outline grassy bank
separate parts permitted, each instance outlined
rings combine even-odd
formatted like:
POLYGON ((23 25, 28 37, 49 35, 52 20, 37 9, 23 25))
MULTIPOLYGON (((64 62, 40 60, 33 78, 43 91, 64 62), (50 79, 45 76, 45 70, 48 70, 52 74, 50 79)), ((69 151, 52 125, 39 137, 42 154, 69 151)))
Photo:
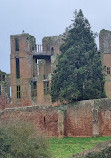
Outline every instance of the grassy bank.
POLYGON ((111 137, 106 137, 90 138, 72 138, 68 137, 70 138, 53 138, 49 140, 50 146, 50 151, 53 153, 54 157, 55 158, 67 158, 74 154, 81 152, 84 150, 86 150, 90 149, 96 145, 98 143, 106 141, 110 139, 111 139, 111 137))

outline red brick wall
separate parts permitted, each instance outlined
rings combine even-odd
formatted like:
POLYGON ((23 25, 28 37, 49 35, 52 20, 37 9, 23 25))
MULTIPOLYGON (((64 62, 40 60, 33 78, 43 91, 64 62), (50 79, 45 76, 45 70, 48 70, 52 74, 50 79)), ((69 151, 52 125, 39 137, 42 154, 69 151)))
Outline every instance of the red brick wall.
POLYGON ((100 135, 105 136, 111 136, 111 111, 107 110, 108 111, 102 111, 101 109, 100 114, 100 126, 99 124, 100 128, 100 135))
POLYGON ((33 107, 35 108, 29 108, 25 109, 23 108, 20 110, 15 110, 7 111, 3 114, 1 114, 0 119, 0 121, 9 120, 7 121, 11 120, 15 120, 18 119, 31 122, 34 123, 38 130, 37 132, 45 133, 46 135, 53 136, 58 136, 58 114, 56 110, 57 109, 48 108, 48 109, 37 107, 33 107))
POLYGON ((73 105, 67 108, 67 109, 65 117, 65 136, 73 137, 74 136, 92 136, 92 113, 91 108, 92 110, 90 103, 88 105, 87 102, 84 106, 84 104, 78 106, 78 105, 75 106, 73 105))
POLYGON ((103 68, 103 72, 105 75, 105 90, 107 97, 111 98, 111 31, 107 30, 104 30, 104 29, 100 31, 99 38, 99 45, 100 49, 99 47, 101 53, 102 65, 104 69, 103 68), (110 74, 107 74, 107 68, 110 68, 110 74))
POLYGON ((111 99, 107 99, 107 100, 102 101, 99 108, 99 125, 100 135, 105 136, 111 136, 111 99))
POLYGON ((13 119, 11 120, 18 118, 22 120, 29 121, 33 122, 39 130, 39 132, 46 133, 46 135, 53 136, 63 136, 63 135, 72 137, 75 136, 92 136, 92 120, 91 105, 90 101, 88 102, 79 102, 77 106, 73 105, 61 106, 54 107, 48 106, 50 107, 44 106, 37 106, 18 108, 14 108, 10 111, 6 111, 5 113, 0 116, 0 120, 8 120, 13 119))
MULTIPOLYGON (((38 132, 41 132, 47 134, 45 135, 53 136, 58 137, 56 136, 62 137, 60 136, 76 137, 93 136, 97 135, 106 136, 111 136, 111 99, 100 99, 96 100, 93 100, 77 102, 69 105, 54 106, 35 106, 27 107, 4 109, 6 110, 0 112, 0 121, 6 121, 19 119, 22 120, 33 122, 38 129, 37 133, 38 132)), ((2 105, 6 105, 6 101, 4 104, 0 104, 1 105, 0 107, 2 107, 2 105)))

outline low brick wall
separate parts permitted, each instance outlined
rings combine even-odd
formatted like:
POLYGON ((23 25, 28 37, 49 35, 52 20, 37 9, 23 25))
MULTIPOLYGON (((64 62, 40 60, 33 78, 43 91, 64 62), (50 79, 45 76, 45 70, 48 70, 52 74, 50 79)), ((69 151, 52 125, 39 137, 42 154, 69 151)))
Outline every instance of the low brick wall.
POLYGON ((111 136, 111 99, 106 99, 108 100, 104 100, 98 101, 100 102, 96 104, 99 104, 99 113, 98 111, 99 119, 99 135, 106 136, 111 136))
POLYGON ((92 121, 92 115, 93 101, 80 101, 82 102, 78 102, 74 104, 67 106, 67 108, 65 120, 65 135, 70 137, 75 136, 92 136, 92 130, 93 126, 92 121))
POLYGON ((70 104, 51 107, 53 106, 35 106, 21 107, 7 108, 4 110, 0 112, 0 122, 19 119, 31 122, 33 122, 38 129, 37 132, 41 132, 44 133, 49 136, 58 137, 62 137, 66 136, 71 137, 81 137, 97 136, 99 135, 104 136, 102 135, 107 136, 111 135, 111 99, 100 99, 96 100, 89 100, 77 102, 70 104))
POLYGON ((11 120, 15 120, 18 119, 31 122, 34 123, 38 130, 37 132, 45 133, 46 134, 50 136, 58 136, 58 114, 56 108, 54 109, 52 109, 52 107, 30 106, 32 107, 26 107, 14 108, 6 109, 2 111, 1 110, 0 117, 0 121, 4 122, 2 121, 6 120, 7 121, 11 120))

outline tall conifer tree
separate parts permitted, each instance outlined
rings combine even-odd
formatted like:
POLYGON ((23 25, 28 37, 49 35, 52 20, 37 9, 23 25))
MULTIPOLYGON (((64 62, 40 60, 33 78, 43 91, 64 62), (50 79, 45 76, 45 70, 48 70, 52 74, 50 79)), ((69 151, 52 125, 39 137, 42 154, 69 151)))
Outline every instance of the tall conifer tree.
POLYGON ((71 102, 77 100, 93 99, 97 98, 101 98, 105 97, 104 88, 104 77, 102 73, 101 57, 97 50, 97 46, 95 42, 95 36, 91 29, 90 25, 88 21, 84 16, 81 9, 77 12, 76 10, 75 15, 75 17, 73 23, 67 30, 65 36, 64 43, 61 47, 60 49, 62 53, 59 57, 58 62, 57 68, 54 72, 53 76, 52 77, 51 92, 52 100, 53 102, 58 101, 62 101, 67 100, 71 102))

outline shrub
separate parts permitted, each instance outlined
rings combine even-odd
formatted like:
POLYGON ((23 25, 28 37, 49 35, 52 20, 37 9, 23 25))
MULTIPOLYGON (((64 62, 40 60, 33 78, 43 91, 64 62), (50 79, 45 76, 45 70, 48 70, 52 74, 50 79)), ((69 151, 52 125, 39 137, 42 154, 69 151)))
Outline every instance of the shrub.
POLYGON ((85 157, 88 158, 111 158, 111 145, 110 147, 106 147, 106 148, 99 152, 96 152, 90 153, 85 157))
POLYGON ((37 132, 33 125, 33 124, 27 122, 23 122, 18 121, 14 122, 11 122, 5 125, 0 124, 0 158, 51 158, 48 148, 47 142, 46 141, 44 137, 36 134, 37 132))

